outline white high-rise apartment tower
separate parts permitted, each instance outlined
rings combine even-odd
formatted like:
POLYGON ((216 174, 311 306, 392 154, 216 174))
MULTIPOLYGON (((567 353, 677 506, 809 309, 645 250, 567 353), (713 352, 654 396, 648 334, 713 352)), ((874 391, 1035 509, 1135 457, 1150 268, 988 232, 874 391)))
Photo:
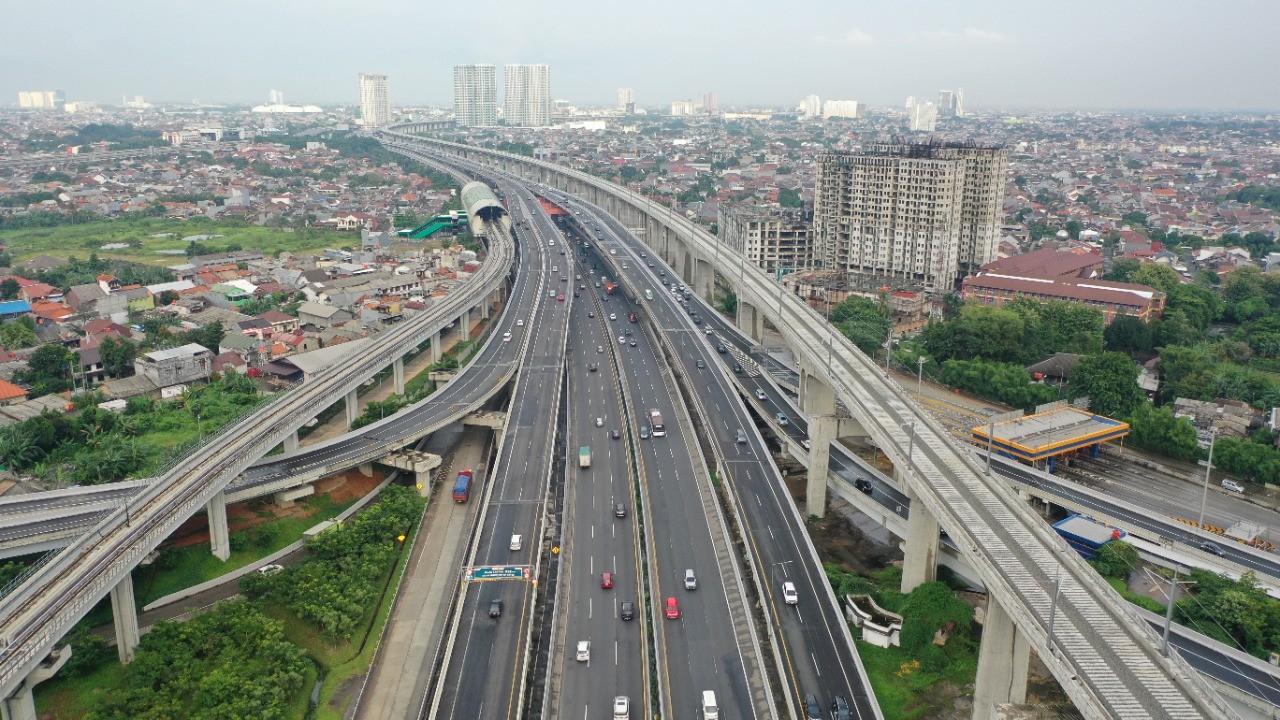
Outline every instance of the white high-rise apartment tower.
POLYGON ((857 118, 859 113, 859 103, 855 100, 828 100, 824 102, 822 115, 824 119, 835 117, 838 118, 857 118))
POLYGON ((846 273, 898 280, 902 284, 923 285, 930 292, 942 293, 955 289, 962 278, 994 258, 1008 164, 1006 151, 1000 147, 964 143, 894 144, 874 144, 857 153, 836 153, 818 156, 814 208, 814 258, 817 266, 846 273))
POLYGON ((551 119, 552 98, 550 88, 550 73, 549 66, 544 64, 518 65, 504 66, 505 84, 504 111, 506 124, 511 126, 530 127, 541 127, 550 125, 551 119))
POLYGON ((625 112, 629 114, 634 113, 635 105, 635 90, 632 88, 619 88, 617 92, 617 109, 625 112))
POLYGON ((822 111, 822 103, 819 95, 808 95, 801 102, 799 108, 801 115, 805 118, 811 119, 819 117, 822 111))
POLYGON ((497 97, 496 66, 478 63, 477 65, 454 65, 454 107, 457 124, 464 127, 487 127, 496 125, 497 97))
POLYGON ((383 127, 389 124, 391 116, 387 75, 371 74, 359 74, 360 91, 361 124, 366 127, 383 127))

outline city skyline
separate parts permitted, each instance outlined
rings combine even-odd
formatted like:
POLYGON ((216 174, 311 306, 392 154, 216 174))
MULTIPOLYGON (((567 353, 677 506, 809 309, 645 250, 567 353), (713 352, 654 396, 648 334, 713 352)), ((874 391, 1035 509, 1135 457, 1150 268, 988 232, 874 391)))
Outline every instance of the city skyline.
POLYGON ((536 7, 512 6, 488 12, 485 33, 438 34, 429 47, 417 42, 420 30, 438 21, 431 10, 372 0, 358 5, 340 0, 321 2, 313 18, 291 2, 262 7, 231 0, 229 14, 252 9, 257 23, 280 32, 240 37, 226 32, 194 33, 191 18, 148 1, 125 9, 70 0, 66 9, 80 21, 59 31, 64 39, 54 47, 43 34, 26 31, 48 21, 37 5, 8 7, 6 31, 0 31, 0 104, 15 105, 20 90, 63 87, 69 100, 113 101, 141 94, 154 102, 253 103, 274 87, 300 102, 353 105, 359 101, 349 78, 362 71, 395 77, 394 105, 452 105, 452 66, 480 62, 504 64, 546 63, 556 68, 556 96, 584 106, 614 106, 618 87, 634 88, 642 106, 658 109, 715 87, 721 106, 791 107, 805 94, 854 99, 868 106, 900 108, 909 94, 933 98, 939 89, 964 87, 968 108, 1280 110, 1280 84, 1258 82, 1242 68, 1270 66, 1268 29, 1280 18, 1280 3, 1242 0, 1228 13, 1191 1, 1111 3, 1086 0, 1069 11, 989 1, 954 6, 935 0, 917 2, 909 8, 810 0, 802 12, 775 13, 764 3, 747 3, 734 13, 660 0, 638 17, 572 0, 551 0, 536 7), (378 30, 384 41, 375 46, 349 42, 349 21, 332 21, 333 11, 358 9, 374 19, 394 11, 398 20, 378 30), (1171 51, 1188 27, 1195 27, 1197 47, 1231 47, 1231 53, 1171 51), (619 31, 625 27, 627 37, 644 38, 644 45, 620 53, 619 31), (684 27, 717 27, 694 43, 684 27), (544 40, 552 27, 563 30, 554 42, 544 40))

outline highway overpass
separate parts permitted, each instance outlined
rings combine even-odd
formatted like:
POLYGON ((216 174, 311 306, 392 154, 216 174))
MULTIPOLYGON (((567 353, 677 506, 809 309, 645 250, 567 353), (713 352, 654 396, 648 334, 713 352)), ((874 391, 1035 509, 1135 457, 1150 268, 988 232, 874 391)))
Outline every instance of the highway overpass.
POLYGON ((584 173, 525 157, 384 131, 378 134, 388 145, 419 148, 440 156, 454 155, 485 163, 587 199, 611 213, 620 228, 641 227, 650 250, 661 255, 700 296, 709 297, 715 273, 735 287, 749 334, 756 337, 765 317, 781 332, 801 359, 801 405, 811 417, 812 460, 809 512, 822 513, 837 397, 842 400, 869 438, 903 468, 917 510, 911 513, 904 582, 907 591, 935 573, 939 525, 947 531, 992 593, 977 685, 978 717, 987 717, 996 704, 1018 700, 1025 695, 1025 662, 1033 646, 1085 717, 1168 718, 1231 717, 1234 713, 1179 656, 1164 657, 1150 628, 1018 498, 1011 495, 890 379, 801 300, 790 295, 746 259, 682 217, 640 195, 584 173))

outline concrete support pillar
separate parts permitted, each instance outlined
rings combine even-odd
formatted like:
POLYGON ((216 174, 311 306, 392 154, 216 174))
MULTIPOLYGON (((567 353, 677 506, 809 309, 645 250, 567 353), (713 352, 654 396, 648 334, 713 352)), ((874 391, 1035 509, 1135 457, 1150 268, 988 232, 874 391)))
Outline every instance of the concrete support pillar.
POLYGON ((296 429, 284 438, 283 445, 285 452, 291 452, 296 451, 299 447, 299 440, 298 431, 296 429))
POLYGON ((207 521, 209 531, 212 554, 225 562, 230 556, 229 535, 229 529, 227 519, 225 492, 220 490, 214 497, 210 499, 206 507, 207 521))
POLYGON ((135 651, 140 638, 131 573, 126 576, 111 590, 110 594, 119 659, 122 664, 128 664, 134 659, 135 651))
POLYGON ((358 471, 363 475, 367 477, 373 477, 373 463, 363 463, 358 466, 358 471))
POLYGON ((974 698, 973 720, 995 720, 997 706, 1010 703, 1021 704, 1026 702, 1029 654, 1029 645, 997 598, 993 594, 989 599, 981 641, 974 698))
POLYGON ((832 415, 810 415, 808 428, 810 444, 806 494, 806 513, 811 516, 824 517, 828 480, 831 443, 835 440, 839 420, 832 415))
POLYGON ((936 519, 918 498, 909 482, 903 481, 904 486, 910 499, 910 505, 905 542, 904 560, 901 592, 906 593, 925 583, 936 579, 939 547, 939 527, 936 519))
POLYGON ((441 336, 441 331, 436 331, 432 336, 430 341, 433 363, 438 364, 442 359, 441 336))
POLYGON ((405 380, 404 361, 402 356, 396 358, 392 363, 393 374, 394 390, 397 395, 404 395, 405 389, 405 380))
POLYGON ((486 297, 481 306, 481 318, 485 320, 489 320, 490 314, 491 298, 486 297))
POLYGON ((693 262, 694 270, 694 282, 693 287, 695 292, 701 297, 709 303, 713 303, 714 299, 714 269, 711 262, 695 258, 693 262))
POLYGON ((764 317, 762 312, 754 306, 739 299, 737 324, 755 343, 763 343, 764 335, 764 317))
POLYGON ((800 400, 801 407, 809 419, 809 430, 810 448, 806 495, 806 515, 824 518, 829 471, 830 443, 835 439, 838 422, 835 416, 835 395, 833 389, 807 369, 802 366, 800 400))
POLYGON ((347 393, 345 400, 345 407, 346 427, 349 431, 352 425, 359 416, 359 399, 357 389, 353 389, 347 393))
POLYGON ((430 499, 432 474, 429 470, 425 472, 415 472, 415 482, 418 490, 421 497, 430 499))
POLYGON ((21 685, 8 697, 0 701, 0 715, 5 720, 38 720, 34 702, 33 690, 36 685, 54 676, 72 655, 71 645, 64 645, 57 648, 25 678, 21 685))
POLYGON ((464 311, 459 319, 459 325, 460 341, 466 341, 470 340, 471 322, 471 313, 470 308, 464 311))

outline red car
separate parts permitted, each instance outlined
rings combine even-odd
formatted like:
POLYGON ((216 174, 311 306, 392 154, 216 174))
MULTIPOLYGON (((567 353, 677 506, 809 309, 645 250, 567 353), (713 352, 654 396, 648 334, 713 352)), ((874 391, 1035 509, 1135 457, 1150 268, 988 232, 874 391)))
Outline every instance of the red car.
POLYGON ((613 586, 613 577, 611 572, 603 572, 601 575, 601 587, 604 589, 611 589, 613 586))
POLYGON ((563 301, 564 299, 564 295, 562 294, 558 294, 557 296, 557 300, 559 301, 563 301))
POLYGON ((680 619, 680 611, 677 599, 673 596, 666 599, 666 619, 680 619))

